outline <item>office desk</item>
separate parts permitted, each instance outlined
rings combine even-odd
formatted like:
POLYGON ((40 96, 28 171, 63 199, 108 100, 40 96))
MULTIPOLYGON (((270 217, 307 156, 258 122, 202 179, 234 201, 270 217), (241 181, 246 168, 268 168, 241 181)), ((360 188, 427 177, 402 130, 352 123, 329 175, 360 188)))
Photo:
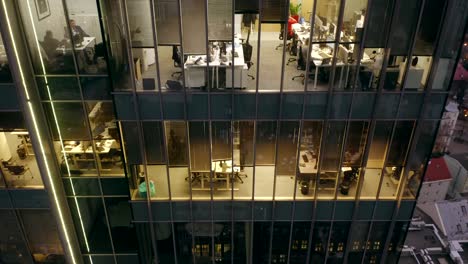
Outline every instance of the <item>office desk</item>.
MULTIPOLYGON (((63 152, 66 154, 70 154, 73 164, 75 164, 76 165, 78 160, 82 160, 83 159, 78 159, 77 157, 82 154, 93 154, 93 149, 91 145, 86 148, 87 149, 83 151, 82 144, 80 144, 75 146, 69 145, 65 145, 63 152)), ((111 149, 116 147, 117 144, 116 140, 112 139, 110 140, 106 140, 102 143, 100 142, 96 143, 96 154, 105 154, 109 153, 111 149)), ((99 158, 98 160, 98 169, 102 171, 102 166, 99 158)), ((85 159, 83 160, 90 161, 94 161, 94 157, 90 159, 85 159)))
MULTIPOLYGON (((211 182, 209 181, 218 182, 224 181, 226 186, 223 188, 216 188, 219 190, 227 191, 231 190, 230 186, 230 182, 233 182, 235 178, 240 179, 239 173, 241 168, 237 166, 232 167, 232 160, 226 160, 225 163, 226 164, 224 167, 220 166, 219 161, 213 161, 211 164, 211 171, 207 170, 191 170, 192 175, 191 180, 192 185, 194 181, 200 181, 200 188, 191 188, 194 190, 204 190, 208 191, 211 189, 205 187, 205 181, 211 182), (210 176, 211 172, 213 173, 211 179, 210 176)), ((240 190, 237 188, 233 188, 235 191, 240 190)))
MULTIPOLYGON (((84 37, 82 42, 80 46, 76 46, 75 44, 74 50, 77 51, 84 51, 86 48, 95 46, 95 42, 96 38, 94 37, 84 37)), ((72 49, 71 45, 66 45, 68 46, 63 45, 59 47, 55 50, 65 53, 67 51, 71 51, 72 49)), ((71 42, 68 43, 71 44, 71 42)))
POLYGON ((214 87, 219 87, 219 68, 226 68, 226 87, 228 88, 232 87, 232 78, 233 80, 232 71, 228 69, 234 66, 234 87, 245 87, 244 83, 245 81, 246 71, 249 69, 245 63, 242 45, 240 43, 239 38, 234 38, 235 50, 238 56, 234 57, 234 62, 232 59, 232 45, 226 45, 226 51, 227 61, 223 61, 219 56, 215 57, 213 61, 207 63, 207 55, 192 55, 188 56, 187 60, 184 64, 185 76, 185 82, 188 88, 197 87, 203 87, 205 84, 205 69, 208 67, 214 77, 211 86, 214 87), (195 62, 198 58, 202 58, 196 65, 195 62))

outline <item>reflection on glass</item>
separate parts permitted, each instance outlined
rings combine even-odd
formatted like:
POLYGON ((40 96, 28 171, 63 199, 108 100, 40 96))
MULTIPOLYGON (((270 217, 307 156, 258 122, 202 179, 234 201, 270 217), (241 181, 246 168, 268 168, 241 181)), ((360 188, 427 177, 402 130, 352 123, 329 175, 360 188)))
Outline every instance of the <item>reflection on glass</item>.
POLYGON ((326 254, 328 247, 328 239, 330 230, 330 226, 331 222, 316 222, 313 229, 312 234, 311 254, 310 259, 311 257, 311 263, 324 263, 325 261, 326 254))
POLYGON ((367 0, 348 0, 346 2, 343 17, 342 32, 340 35, 340 42, 361 42, 363 30, 365 19, 367 4, 367 0))
POLYGON ((34 263, 29 252, 28 246, 22 235, 22 231, 19 226, 18 219, 13 210, 0 210, 0 226, 5 227, 0 229, 0 245, 2 249, 2 259, 7 258, 10 262, 17 263, 34 263))
POLYGON ((3 43, 2 37, 0 35, 0 83, 8 83, 13 81, 12 78, 10 69, 7 56, 5 47, 3 43))
MULTIPOLYGON (((283 32, 285 24, 272 24, 262 23, 260 26, 261 34, 260 39, 262 48, 259 52, 260 59, 258 67, 259 67, 259 90, 280 90, 283 52, 284 49, 283 44, 283 32)), ((288 38, 292 37, 294 33, 288 33, 288 38)))
POLYGON ((393 126, 393 122, 389 121, 377 121, 373 136, 372 141, 370 145, 369 155, 367 161, 367 168, 366 168, 362 187, 361 192, 361 199, 375 199, 379 188, 379 184, 381 177, 381 172, 384 166, 384 162, 390 139, 393 126))
POLYGON ((430 157, 432 149, 431 147, 432 145, 433 139, 437 132, 438 121, 423 121, 419 126, 422 126, 420 135, 416 143, 416 147, 414 151, 410 155, 408 159, 408 166, 409 170, 407 178, 403 195, 404 199, 414 199, 420 186, 423 176, 424 169, 426 164, 430 157))
POLYGON ((234 193, 234 199, 252 199, 253 179, 253 173, 254 129, 254 121, 234 121, 233 126, 232 137, 234 165, 239 165, 240 169, 239 175, 241 178, 242 182, 238 183, 234 183, 234 187, 236 190, 234 193))
POLYGON ((304 121, 302 131, 298 161, 298 176, 296 188, 296 199, 312 199, 315 194, 315 185, 316 181, 318 164, 322 130, 323 125, 321 121, 304 121))
POLYGON ((338 30, 337 25, 338 16, 340 7, 340 0, 334 0, 330 1, 328 0, 318 0, 316 13, 315 20, 314 41, 335 41, 336 31, 338 30))
MULTIPOLYGON (((1 174, 5 181, 7 186, 11 188, 44 188, 30 138, 28 132, 23 130, 16 130, 11 132, 0 132, 0 145, 1 153, 0 157, 1 165, 0 163, 1 174)), ((1 179, 3 185, 3 179, 1 179)))
POLYGON ((126 253, 136 251, 138 242, 132 221, 132 213, 130 205, 127 198, 119 198, 105 198, 105 203, 107 215, 108 225, 105 221, 106 228, 107 226, 110 230, 114 249, 116 253, 126 253))
POLYGON ((295 222, 293 225, 291 247, 289 259, 290 263, 298 264, 301 263, 306 263, 307 254, 309 247, 308 248, 310 230, 311 228, 311 222, 295 222))
POLYGON ((269 255, 270 257, 269 250, 269 243, 265 243, 265 238, 270 238, 271 228, 271 223, 267 222, 254 222, 253 231, 253 246, 252 263, 259 263, 264 264, 268 263, 269 255))
POLYGON ((296 169, 299 132, 299 122, 295 121, 282 121, 280 124, 280 134, 278 140, 278 156, 276 162, 276 178, 275 199, 292 199, 294 194, 296 169))
POLYGON ((328 245, 328 255, 327 262, 332 263, 341 263, 343 260, 347 242, 348 234, 350 230, 350 222, 334 222, 332 228, 330 237, 330 241, 328 245))
POLYGON ((364 257, 364 263, 370 263, 377 262, 381 259, 384 248, 386 238, 388 234, 388 230, 390 226, 390 222, 373 222, 368 241, 367 242, 367 248, 366 253, 364 257))
POLYGON ((408 222, 401 222, 397 221, 395 224, 389 245, 389 248, 384 250, 388 250, 386 263, 389 264, 394 264, 398 263, 399 257, 403 248, 403 244, 404 244, 407 231, 409 224, 408 222))
POLYGON ((350 250, 348 256, 348 261, 351 263, 360 263, 364 254, 366 248, 366 244, 369 228, 370 222, 365 222, 358 221, 353 223, 353 227, 351 231, 350 246, 350 250))
POLYGON ((340 155, 343 142, 344 135, 346 124, 345 122, 337 121, 335 122, 329 122, 328 126, 324 135, 325 141, 324 151, 322 160, 322 164, 320 164, 320 172, 317 189, 319 199, 331 199, 334 197, 336 184, 339 171, 340 155))
MULTIPOLYGON (((417 24, 421 1, 417 0, 412 1, 405 1, 398 4, 393 16, 394 20, 392 23, 392 28, 390 37, 391 41, 391 55, 407 55, 410 45, 411 40, 411 36, 415 30, 417 24)), ((436 30, 433 27, 432 30, 436 30)))
POLYGON ((82 252, 103 254, 112 253, 112 248, 109 235, 109 228, 106 216, 104 211, 105 209, 101 198, 69 198, 68 204, 69 204, 71 213, 73 218, 76 230, 81 230, 77 234, 82 252), (93 228, 83 229, 80 223, 82 223, 82 219, 89 219, 89 225, 94 227, 93 228))
MULTIPOLYGON (((92 0, 86 0, 80 1, 80 5, 73 4, 71 0, 66 0, 67 4, 69 16, 69 28, 63 30, 70 30, 72 37, 70 41, 74 47, 76 61, 79 70, 81 74, 93 74, 106 73, 107 69, 106 56, 106 48, 103 41, 96 3, 92 0)), ((67 39, 68 32, 63 36, 67 39)), ((65 44, 65 49, 67 48, 65 44)))
POLYGON ((403 168, 406 162, 406 158, 409 145, 413 130, 414 122, 412 121, 398 121, 395 125, 393 138, 388 152, 387 162, 383 170, 383 177, 379 197, 379 199, 395 199, 400 185, 403 168))
MULTIPOLYGON (((23 18, 23 25, 30 49, 35 72, 39 74, 47 73, 56 74, 74 74, 75 70, 73 56, 73 46, 64 13, 63 2, 59 0, 52 0, 48 1, 48 8, 44 7, 42 11, 34 12, 30 12, 30 10, 36 10, 36 1, 28 0, 19 2, 19 10, 23 18), (49 10, 52 6, 53 11, 49 10)), ((85 40, 82 27, 79 35, 78 33, 73 41, 78 44, 85 40)))
POLYGON ((361 170, 362 158, 365 149, 368 133, 369 122, 357 121, 354 122, 350 122, 348 126, 349 126, 342 166, 340 173, 340 181, 338 199, 354 199, 356 192, 361 170))
POLYGON ((24 230, 29 246, 30 251, 37 262, 40 263, 45 259, 53 259, 58 262, 65 261, 64 253, 63 251, 58 233, 58 227, 51 211, 49 210, 21 210, 20 213, 24 230), (43 235, 47 233, 47 236, 43 235))
POLYGON ((180 166, 187 165, 187 145, 186 126, 185 122, 169 121, 165 121, 165 132, 168 151, 168 161, 170 166, 180 166))
MULTIPOLYGON (((171 223, 166 223, 160 222, 162 223, 155 223, 153 226, 153 230, 155 230, 154 234, 157 241, 157 246, 156 244, 157 250, 158 258, 162 263, 166 263, 171 264, 175 263, 174 254, 174 246, 173 242, 174 236, 171 227, 171 223)), ((183 262, 186 263, 191 263, 189 262, 183 262)))
MULTIPOLYGON (((220 161, 215 163, 210 161, 210 133, 209 122, 205 121, 206 122, 189 122, 190 161, 190 163, 192 190, 193 198, 210 198, 211 194, 210 190, 216 191, 220 188, 223 190, 229 190, 229 182, 226 178, 217 180, 216 171, 212 169, 215 166, 221 167, 220 171, 226 171, 229 166, 229 163, 220 161)), ((226 176, 226 173, 219 178, 226 176)))
POLYGON ((288 255, 289 241, 289 237, 291 225, 289 222, 277 222, 273 224, 273 238, 271 252, 271 263, 283 263, 287 262, 288 255))

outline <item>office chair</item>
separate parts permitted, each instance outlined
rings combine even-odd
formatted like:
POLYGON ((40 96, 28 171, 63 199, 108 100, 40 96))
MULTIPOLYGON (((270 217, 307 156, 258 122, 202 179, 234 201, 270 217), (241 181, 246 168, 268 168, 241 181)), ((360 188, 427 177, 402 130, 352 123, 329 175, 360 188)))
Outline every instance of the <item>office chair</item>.
MULTIPOLYGON (((291 24, 288 20, 288 25, 287 40, 291 40, 294 36, 295 35, 293 30, 292 29, 292 22, 291 24)), ((284 40, 283 35, 285 25, 284 23, 281 23, 281 27, 279 35, 279 40, 281 40, 282 42, 283 38, 284 40)), ((277 46, 276 46, 275 50, 277 50, 281 47, 283 47, 283 43, 281 43, 277 46)), ((287 43, 287 47, 285 48, 289 49, 291 44, 292 43, 287 43)))
MULTIPOLYGON (((182 57, 180 52, 176 45, 173 45, 172 54, 172 58, 174 63, 174 67, 177 68, 182 68, 183 66, 182 57)), ((177 76, 177 79, 180 79, 182 75, 182 71, 176 71, 171 74, 171 77, 173 77, 177 76)))
MULTIPOLYGON (((303 55, 302 49, 302 45, 299 49, 298 55, 299 57, 297 61, 298 61, 298 64, 297 69, 300 70, 305 71, 306 69, 306 63, 307 63, 303 55)), ((310 60, 309 73, 309 77, 315 75, 315 72, 316 66, 313 60, 311 58, 310 60)), ((292 77, 292 80, 295 80, 297 78, 302 78, 302 84, 304 84, 305 80, 305 75, 304 73, 300 73, 302 74, 292 77)))
MULTIPOLYGON (((289 54, 292 56, 297 56, 298 49, 297 48, 298 42, 298 38, 297 40, 296 34, 293 34, 292 42, 289 49, 289 54)), ((297 61, 297 59, 296 57, 293 57, 289 58, 286 64, 287 65, 292 62, 297 61)))
MULTIPOLYGON (((249 41, 251 30, 249 29, 247 38, 245 44, 243 40, 242 41, 242 46, 244 58, 244 63, 247 65, 248 69, 248 70, 255 64, 251 61, 253 49, 252 45, 250 45, 249 41)), ((253 75, 247 74, 247 76, 254 80, 255 78, 253 75)))

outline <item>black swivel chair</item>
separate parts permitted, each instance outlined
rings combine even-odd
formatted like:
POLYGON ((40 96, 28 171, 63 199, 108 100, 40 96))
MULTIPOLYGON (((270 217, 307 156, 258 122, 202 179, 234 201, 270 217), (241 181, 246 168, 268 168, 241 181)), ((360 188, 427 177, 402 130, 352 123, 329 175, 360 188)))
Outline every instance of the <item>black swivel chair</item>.
MULTIPOLYGON (((178 68, 182 68, 183 67, 183 63, 181 54, 177 46, 173 45, 172 56, 173 61, 174 63, 174 67, 178 68)), ((171 77, 173 77, 177 76, 177 79, 180 79, 182 75, 182 71, 176 71, 171 74, 171 77)))
MULTIPOLYGON (((298 56, 298 64, 297 69, 305 71, 306 69, 306 64, 307 62, 305 58, 303 57, 302 46, 299 47, 298 56)), ((312 58, 310 58, 309 65, 309 69, 308 76, 314 76, 316 71, 316 66, 312 58)), ((292 77, 292 80, 294 80, 298 78, 301 78, 302 80, 302 84, 304 84, 305 80, 305 73, 300 73, 302 74, 292 77)))

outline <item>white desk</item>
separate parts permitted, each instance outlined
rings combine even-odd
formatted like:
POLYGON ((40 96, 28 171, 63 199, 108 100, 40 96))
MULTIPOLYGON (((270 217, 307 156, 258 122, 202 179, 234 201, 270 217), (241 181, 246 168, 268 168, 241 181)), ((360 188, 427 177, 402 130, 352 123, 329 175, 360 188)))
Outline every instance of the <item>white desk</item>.
POLYGON ((220 56, 216 56, 213 61, 207 62, 207 55, 190 55, 184 64, 185 76, 185 83, 189 88, 196 87, 201 87, 205 85, 206 79, 205 71, 208 66, 214 77, 212 80, 212 87, 219 87, 219 76, 218 71, 220 67, 226 68, 226 87, 228 88, 232 87, 232 78, 233 80, 232 71, 228 69, 234 66, 234 86, 244 87, 246 72, 248 68, 244 60, 243 48, 238 37, 234 38, 234 50, 237 55, 232 59, 233 56, 232 51, 232 45, 226 45, 226 54, 227 60, 223 61, 220 56), (200 57, 202 59, 195 63, 200 57))
MULTIPOLYGON (((76 166, 77 159, 77 156, 81 154, 93 154, 93 149, 91 145, 90 145, 84 150, 82 146, 82 144, 80 144, 75 146, 69 145, 65 145, 63 152, 70 155, 73 162, 76 166)), ((105 140, 103 144, 100 142, 96 143, 96 154, 105 154, 109 153, 111 149, 116 147, 117 143, 116 144, 116 140, 112 139, 110 140, 105 140)), ((98 160, 97 165, 98 163, 98 170, 102 170, 101 162, 98 160)))

